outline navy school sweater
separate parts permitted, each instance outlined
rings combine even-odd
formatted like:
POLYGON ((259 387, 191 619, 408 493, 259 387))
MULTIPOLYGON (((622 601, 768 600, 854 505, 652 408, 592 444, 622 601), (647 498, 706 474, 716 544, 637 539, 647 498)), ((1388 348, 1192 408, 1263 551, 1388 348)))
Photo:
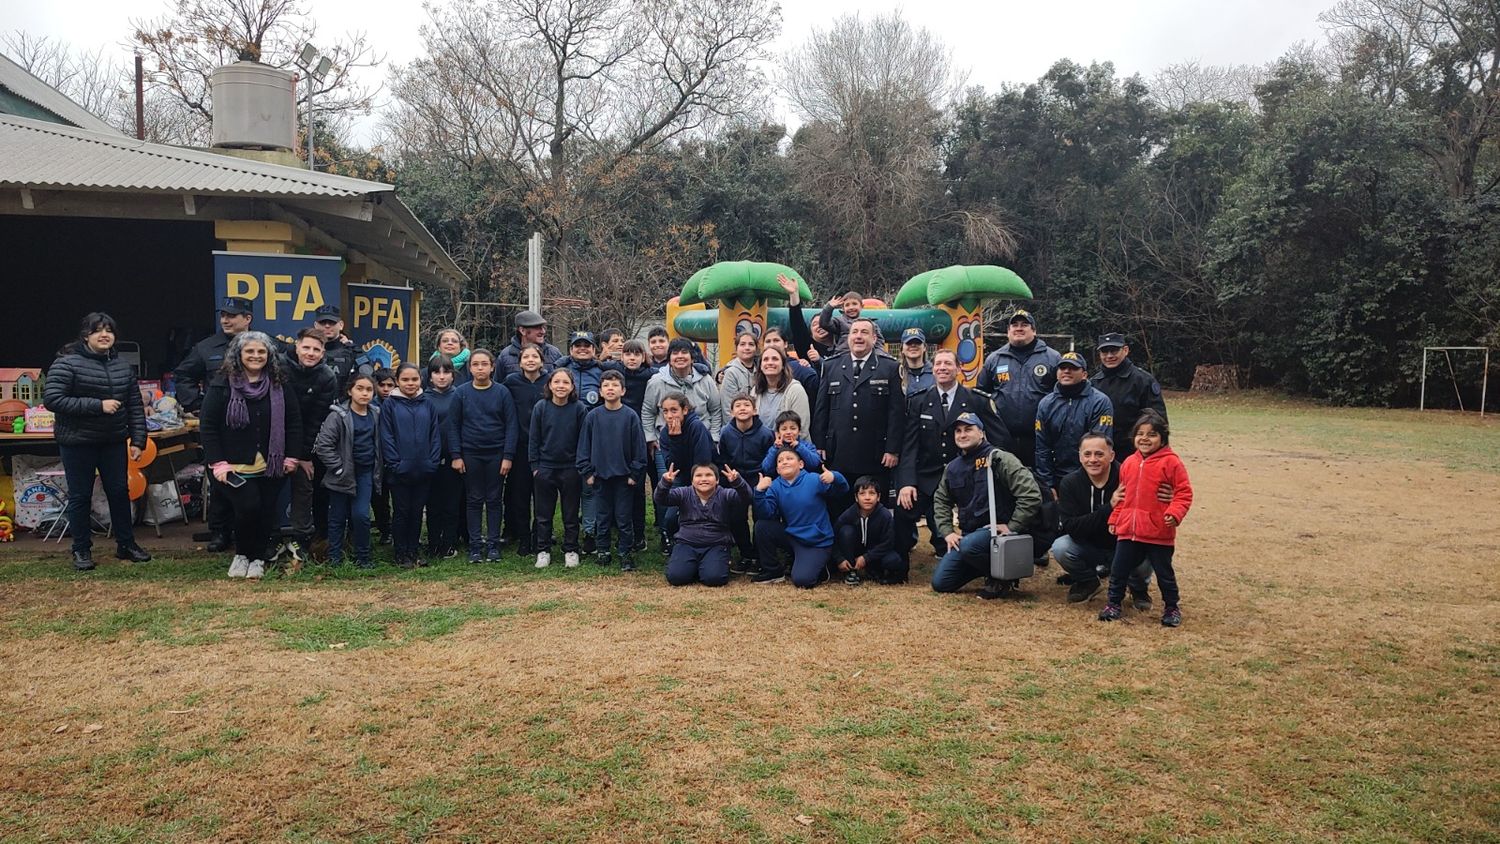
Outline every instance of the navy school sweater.
POLYGON ((483 390, 470 381, 458 388, 449 413, 450 455, 457 459, 466 454, 491 456, 499 455, 504 459, 515 459, 518 435, 516 412, 509 389, 493 382, 483 390))
POLYGON ((715 458, 715 447, 710 433, 695 411, 690 411, 685 415, 681 433, 677 435, 668 434, 665 427, 658 427, 658 446, 666 451, 668 465, 674 465, 680 470, 687 470, 699 463, 713 463, 715 458))
POLYGON ((398 392, 392 394, 382 405, 378 423, 381 440, 381 454, 386 470, 399 482, 425 478, 437 471, 441 460, 441 437, 436 410, 425 394, 419 394, 414 398, 409 398, 398 392))
POLYGON ((733 537, 728 524, 737 510, 741 520, 752 499, 752 492, 743 476, 731 485, 718 487, 708 501, 704 502, 692 486, 690 476, 684 474, 678 478, 679 486, 658 485, 653 496, 657 507, 678 507, 680 522, 676 540, 696 547, 727 546, 733 544, 733 537))
POLYGON ((453 440, 454 435, 450 425, 452 408, 457 394, 457 386, 450 386, 446 391, 439 391, 430 386, 424 390, 424 394, 438 415, 439 428, 442 441, 441 450, 445 460, 454 455, 453 440))
POLYGON ((639 415, 642 409, 647 385, 656 370, 646 365, 634 370, 627 368, 622 365, 619 370, 624 378, 625 386, 625 392, 622 400, 624 405, 631 408, 639 415))
MULTIPOLYGON (((848 547, 842 542, 839 543, 840 558, 852 562, 859 556, 890 552, 894 550, 894 517, 892 511, 883 505, 877 504, 868 519, 864 541, 848 547)), ((859 536, 861 515, 858 505, 852 505, 841 514, 835 526, 835 532, 842 538, 845 527, 852 527, 854 536, 859 536)))
POLYGON ((536 403, 544 398, 546 375, 541 373, 536 381, 529 381, 523 373, 515 372, 505 378, 503 385, 510 392, 517 416, 517 457, 526 456, 529 452, 529 442, 531 418, 536 403))
POLYGON ((774 441, 774 435, 764 424, 758 416, 752 416, 749 430, 741 431, 736 423, 730 422, 721 429, 718 452, 719 463, 732 467, 746 477, 748 483, 757 483, 762 472, 761 460, 774 441))
POLYGON ((584 420, 589 410, 583 403, 575 400, 560 406, 546 398, 535 403, 532 411, 528 444, 528 456, 533 469, 572 469, 576 467, 579 441, 584 420))
POLYGON ((617 409, 612 410, 602 404, 589 412, 583 423, 578 442, 577 467, 584 480, 592 476, 602 479, 633 477, 644 471, 646 457, 646 445, 639 417, 633 410, 622 405, 617 409))

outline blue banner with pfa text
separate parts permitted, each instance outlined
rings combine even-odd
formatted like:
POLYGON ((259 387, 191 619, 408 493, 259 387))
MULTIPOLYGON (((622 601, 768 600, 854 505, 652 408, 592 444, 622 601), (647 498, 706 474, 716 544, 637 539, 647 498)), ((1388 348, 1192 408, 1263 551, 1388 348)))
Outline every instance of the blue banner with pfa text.
POLYGON ((344 311, 346 332, 358 350, 358 354, 377 367, 393 368, 405 360, 415 359, 417 352, 415 345, 418 334, 418 319, 419 297, 413 289, 369 284, 351 284, 347 286, 348 304, 344 311))
POLYGON ((240 298, 250 301, 253 311, 252 328, 289 342, 294 340, 297 332, 315 323, 317 308, 327 304, 340 304, 342 259, 338 257, 226 252, 216 251, 214 255, 215 274, 215 310, 219 308, 225 298, 240 298))

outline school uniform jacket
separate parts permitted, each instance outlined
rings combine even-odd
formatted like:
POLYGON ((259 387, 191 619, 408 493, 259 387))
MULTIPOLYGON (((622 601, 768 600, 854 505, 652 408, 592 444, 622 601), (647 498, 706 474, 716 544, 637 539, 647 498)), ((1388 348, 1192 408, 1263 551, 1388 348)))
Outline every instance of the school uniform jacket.
POLYGON ((855 363, 850 355, 842 355, 825 363, 820 394, 815 406, 812 439, 815 444, 826 452, 828 465, 850 476, 885 473, 881 460, 885 452, 900 454, 907 418, 905 397, 901 388, 900 365, 896 360, 872 350, 859 375, 855 377, 855 363))

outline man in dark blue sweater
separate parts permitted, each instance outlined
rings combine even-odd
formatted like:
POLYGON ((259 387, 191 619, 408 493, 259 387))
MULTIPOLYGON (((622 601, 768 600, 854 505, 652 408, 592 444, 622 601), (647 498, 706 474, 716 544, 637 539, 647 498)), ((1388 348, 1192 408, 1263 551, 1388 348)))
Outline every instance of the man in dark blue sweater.
POLYGON ((591 411, 584 421, 578 445, 578 467, 585 484, 594 489, 597 502, 598 564, 608 565, 610 560, 608 540, 611 524, 619 531, 617 547, 622 571, 632 571, 633 524, 630 490, 645 467, 646 447, 639 416, 623 404, 624 380, 618 371, 605 372, 600 382, 601 406, 591 411))

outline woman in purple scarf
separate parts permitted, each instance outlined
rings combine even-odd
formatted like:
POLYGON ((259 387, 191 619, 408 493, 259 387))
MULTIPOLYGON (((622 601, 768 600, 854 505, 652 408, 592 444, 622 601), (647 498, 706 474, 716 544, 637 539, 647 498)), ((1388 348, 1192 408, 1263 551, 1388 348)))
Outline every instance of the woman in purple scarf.
POLYGON ((229 577, 257 579, 263 576, 269 538, 277 522, 276 504, 286 479, 303 457, 300 412, 296 398, 287 394, 281 358, 272 352, 276 344, 263 332, 249 331, 235 337, 226 352, 222 367, 205 394, 201 414, 201 437, 206 461, 234 511, 236 552, 228 571, 229 577))

